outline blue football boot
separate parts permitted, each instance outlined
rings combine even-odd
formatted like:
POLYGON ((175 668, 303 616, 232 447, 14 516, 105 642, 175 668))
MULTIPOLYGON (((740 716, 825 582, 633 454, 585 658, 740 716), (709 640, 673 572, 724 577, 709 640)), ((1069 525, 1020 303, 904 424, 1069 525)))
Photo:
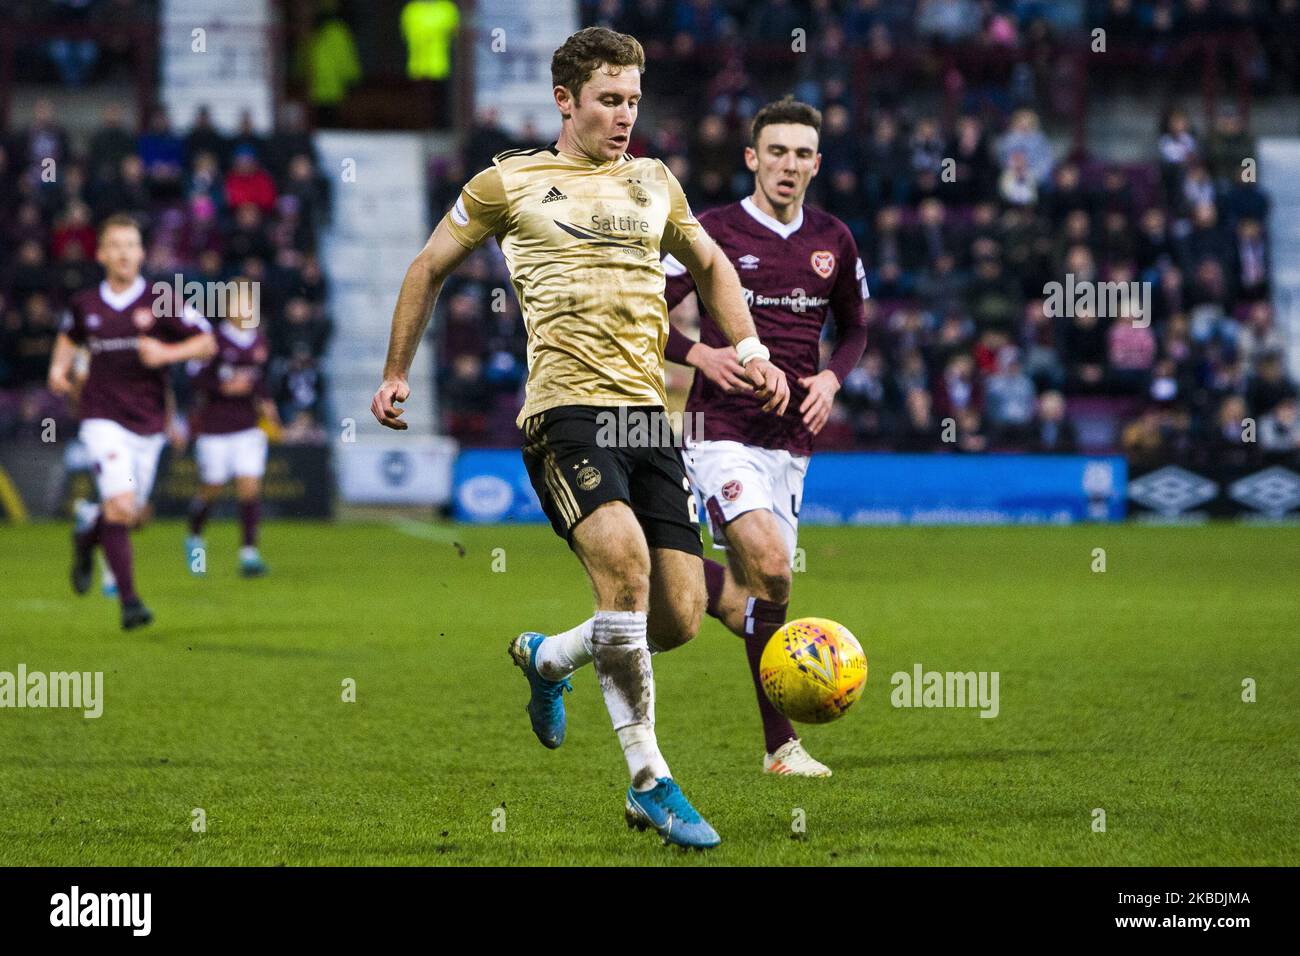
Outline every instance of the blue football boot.
POLYGON ((265 576, 269 573, 269 569, 256 547, 241 547, 239 555, 240 573, 243 578, 253 578, 265 576))
POLYGON ((572 692, 572 686, 567 678, 557 681, 547 680, 538 673, 535 663, 535 650, 545 638, 543 634, 535 632, 524 632, 513 640, 509 648, 509 653, 515 664, 522 670, 530 685, 531 695, 526 709, 529 715, 533 730, 541 743, 549 749, 558 748, 563 743, 566 730, 566 714, 562 696, 564 691, 572 692))
POLYGON ((629 786, 626 799, 625 818, 628 826, 641 830, 652 827, 659 833, 664 843, 690 848, 705 849, 720 845, 720 837, 708 822, 704 820, 688 801, 674 780, 668 777, 661 777, 654 788, 645 792, 637 792, 629 786))

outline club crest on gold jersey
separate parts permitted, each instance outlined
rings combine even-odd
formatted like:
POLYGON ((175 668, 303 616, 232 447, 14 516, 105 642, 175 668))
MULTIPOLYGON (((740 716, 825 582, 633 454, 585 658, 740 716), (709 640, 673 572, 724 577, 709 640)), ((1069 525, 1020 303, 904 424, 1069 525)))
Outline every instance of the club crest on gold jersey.
POLYGON ((644 207, 650 204, 650 196, 648 192, 642 185, 640 180, 636 179, 628 179, 629 189, 629 195, 639 206, 644 207))

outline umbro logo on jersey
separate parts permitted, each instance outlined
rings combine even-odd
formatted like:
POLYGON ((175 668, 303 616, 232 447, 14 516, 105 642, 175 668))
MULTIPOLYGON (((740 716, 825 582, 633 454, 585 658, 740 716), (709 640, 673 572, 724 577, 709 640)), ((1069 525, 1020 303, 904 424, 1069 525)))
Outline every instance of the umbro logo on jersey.
POLYGON ((756 269, 760 261, 759 257, 750 254, 746 254, 737 260, 741 269, 751 270, 756 269))
POLYGON ((568 197, 555 187, 553 185, 542 200, 543 204, 555 201, 564 200, 568 197))

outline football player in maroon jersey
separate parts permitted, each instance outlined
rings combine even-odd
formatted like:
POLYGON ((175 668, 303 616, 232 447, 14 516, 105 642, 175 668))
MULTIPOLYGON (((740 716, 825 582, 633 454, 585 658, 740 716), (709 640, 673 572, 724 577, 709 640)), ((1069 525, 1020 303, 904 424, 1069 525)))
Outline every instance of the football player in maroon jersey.
MULTIPOLYGON (((237 304, 216 327, 218 353, 208 364, 191 363, 191 381, 196 403, 191 416, 200 485, 190 507, 186 550, 191 572, 202 576, 207 562, 195 560, 204 547, 202 535, 213 502, 229 481, 235 482, 242 532, 239 560, 241 576, 258 577, 268 573, 258 548, 262 481, 267 461, 268 435, 257 425, 261 417, 279 427, 277 409, 267 390, 266 368, 270 349, 251 304, 255 297, 240 294, 229 298, 237 304)), ((243 290, 251 280, 243 277, 233 280, 235 286, 243 290)))
POLYGON ((153 616, 135 591, 130 533, 142 520, 155 477, 159 455, 165 442, 168 367, 174 363, 211 358, 217 347, 207 320, 173 298, 170 286, 151 288, 140 272, 145 257, 141 228, 127 216, 113 215, 101 227, 96 258, 107 275, 98 285, 72 298, 52 354, 47 384, 54 393, 71 397, 78 388, 79 437, 93 460, 101 506, 87 513, 73 536, 72 587, 81 595, 90 588, 95 545, 101 546, 116 581, 124 630, 148 624, 153 616), (74 381, 73 366, 79 346, 90 352, 90 367, 79 387, 74 381))
MULTIPOLYGON (((762 689, 759 667, 764 646, 786 621, 800 502, 815 435, 824 427, 843 379, 860 359, 866 345, 865 271, 849 228, 835 217, 804 204, 806 190, 819 168, 820 113, 810 106, 788 99, 764 106, 755 116, 744 162, 754 174, 754 192, 740 202, 704 212, 698 219, 736 267, 759 336, 790 383, 791 400, 784 415, 765 414, 741 372, 736 353, 705 309, 701 306, 699 343, 671 327, 666 358, 698 369, 685 408, 700 425, 684 455, 689 477, 701 501, 716 546, 727 551, 727 565, 705 560, 708 612, 744 640, 764 729, 766 773, 829 777, 831 770, 807 753, 789 720, 775 709, 762 689), (819 345, 828 316, 837 328, 837 345, 825 369, 819 369, 819 345)), ((672 310, 695 289, 690 274, 669 257, 665 262, 667 303, 672 310)))

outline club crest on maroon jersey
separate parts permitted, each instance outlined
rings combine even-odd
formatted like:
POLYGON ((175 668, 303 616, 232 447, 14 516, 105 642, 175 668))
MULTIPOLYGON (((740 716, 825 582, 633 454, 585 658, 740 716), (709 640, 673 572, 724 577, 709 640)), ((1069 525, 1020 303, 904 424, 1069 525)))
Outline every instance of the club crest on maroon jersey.
POLYGON ((132 321, 136 328, 141 331, 145 331, 152 327, 155 321, 155 317, 150 308, 140 307, 133 310, 132 315, 132 321))
POLYGON ((814 251, 811 256, 811 264, 813 269, 823 278, 829 278, 834 271, 835 263, 835 255, 830 251, 814 251))
POLYGON ((721 489, 721 494, 724 499, 728 501, 734 501, 738 499, 743 491, 743 484, 738 480, 730 480, 723 485, 721 489))

